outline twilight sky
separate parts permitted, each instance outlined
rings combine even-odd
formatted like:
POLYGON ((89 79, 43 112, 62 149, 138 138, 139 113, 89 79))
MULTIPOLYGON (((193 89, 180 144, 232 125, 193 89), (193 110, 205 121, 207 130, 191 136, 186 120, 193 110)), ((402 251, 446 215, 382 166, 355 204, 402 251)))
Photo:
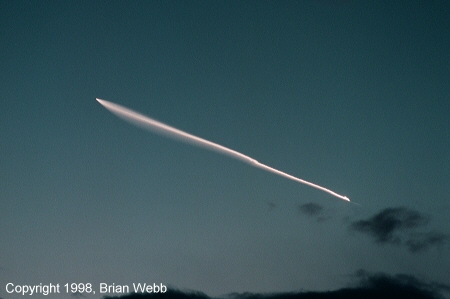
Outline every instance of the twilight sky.
MULTIPOLYGON (((197 290, 213 297, 233 292, 287 292, 305 290, 319 292, 341 289, 366 272, 393 278, 401 274, 449 290, 450 241, 450 6, 447 1, 0 1, 0 283, 0 298, 24 298, 5 291, 5 283, 26 284, 79 282, 129 284, 134 282, 163 283, 175 288, 197 290), (96 97, 123 105, 172 126, 240 152, 270 166, 345 195, 362 206, 345 202, 318 190, 275 175, 220 154, 162 137, 125 122, 98 104, 96 97)), ((101 298, 100 293, 86 298, 101 298)))

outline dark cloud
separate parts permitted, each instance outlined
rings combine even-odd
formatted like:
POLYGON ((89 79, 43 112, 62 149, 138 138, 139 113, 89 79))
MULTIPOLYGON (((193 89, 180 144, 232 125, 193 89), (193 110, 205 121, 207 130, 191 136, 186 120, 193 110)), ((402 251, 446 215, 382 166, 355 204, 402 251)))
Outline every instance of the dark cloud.
POLYGON ((358 286, 363 289, 371 290, 380 295, 378 296, 374 296, 370 298, 444 298, 443 293, 450 294, 449 291, 450 286, 448 285, 436 283, 426 283, 419 280, 412 275, 400 274, 393 276, 382 273, 372 274, 360 269, 356 274, 358 280, 358 286))
POLYGON ((417 228, 426 226, 429 222, 429 217, 423 215, 416 211, 402 207, 396 208, 387 208, 367 220, 361 220, 350 223, 350 229, 367 234, 373 237, 377 243, 386 243, 405 246, 413 253, 425 250, 432 246, 443 244, 449 238, 444 234, 435 232, 419 233, 415 231, 417 228))
POLYGON ((376 241, 382 243, 399 243, 401 239, 395 234, 399 231, 406 230, 424 225, 428 223, 428 219, 424 217, 415 211, 401 207, 399 208, 388 208, 383 210, 368 220, 362 220, 351 223, 351 228, 358 231, 369 234, 375 237, 376 241))
POLYGON ((417 233, 411 234, 405 244, 411 252, 418 252, 427 250, 430 246, 440 246, 449 240, 448 236, 442 233, 436 232, 429 232, 427 233, 417 233))
POLYGON ((299 205, 298 208, 299 212, 312 216, 316 216, 322 213, 323 209, 323 207, 317 204, 313 203, 305 203, 307 204, 299 205))
POLYGON ((298 205, 297 210, 298 208, 299 213, 301 213, 311 217, 315 217, 317 221, 322 222, 332 217, 323 215, 323 210, 324 210, 322 206, 314 203, 306 203, 308 204, 298 205))
MULTIPOLYGON (((360 269, 355 276, 358 282, 353 286, 332 291, 314 292, 307 291, 303 292, 273 293, 257 294, 259 293, 233 293, 219 298, 226 299, 345 299, 375 299, 385 298, 408 299, 442 299, 444 293, 448 293, 450 289, 449 285, 433 283, 424 283, 412 276, 406 275, 400 275, 392 276, 385 274, 371 274, 360 269)), ((189 299, 214 299, 201 292, 185 292, 177 290, 169 290, 163 294, 131 294, 120 297, 104 297, 104 299, 189 299)))

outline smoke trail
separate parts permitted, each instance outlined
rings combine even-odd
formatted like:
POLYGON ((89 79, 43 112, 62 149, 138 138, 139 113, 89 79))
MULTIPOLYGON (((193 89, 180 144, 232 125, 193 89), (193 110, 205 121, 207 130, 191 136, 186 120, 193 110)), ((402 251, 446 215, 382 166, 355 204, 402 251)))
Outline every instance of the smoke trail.
POLYGON ((160 134, 198 146, 224 154, 228 155, 234 158, 251 165, 284 177, 321 190, 346 201, 350 201, 347 197, 338 194, 326 188, 293 176, 263 164, 252 158, 243 154, 223 146, 177 129, 155 120, 119 105, 103 100, 97 98, 96 100, 107 109, 121 118, 143 128, 147 129, 156 133, 160 134))

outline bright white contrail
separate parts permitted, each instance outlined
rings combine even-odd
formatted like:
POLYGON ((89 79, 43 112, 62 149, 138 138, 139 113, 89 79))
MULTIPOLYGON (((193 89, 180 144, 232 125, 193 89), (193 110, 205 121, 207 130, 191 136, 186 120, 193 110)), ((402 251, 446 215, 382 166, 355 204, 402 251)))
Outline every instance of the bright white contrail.
POLYGON ((220 153, 225 154, 251 165, 284 177, 321 190, 346 201, 350 201, 348 197, 336 193, 326 188, 293 176, 263 164, 252 158, 243 154, 223 146, 177 129, 155 120, 117 104, 97 98, 96 100, 107 109, 121 118, 134 124, 154 132, 176 139, 209 149, 220 153))

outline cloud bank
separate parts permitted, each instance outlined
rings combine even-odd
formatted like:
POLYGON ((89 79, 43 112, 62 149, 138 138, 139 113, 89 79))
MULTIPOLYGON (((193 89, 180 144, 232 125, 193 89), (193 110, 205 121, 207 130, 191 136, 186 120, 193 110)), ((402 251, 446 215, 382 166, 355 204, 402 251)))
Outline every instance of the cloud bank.
MULTIPOLYGON (((436 283, 424 283, 412 276, 399 274, 401 275, 391 276, 383 273, 371 274, 363 270, 359 270, 355 276, 358 281, 353 287, 348 287, 332 291, 316 292, 297 292, 275 293, 233 293, 219 298, 226 299, 345 299, 376 299, 385 298, 408 299, 440 299, 445 298, 444 294, 450 295, 450 286, 436 283)), ((104 297, 104 299, 220 299, 216 297, 212 297, 200 292, 194 292, 169 289, 165 294, 132 294, 116 297, 104 297)))

